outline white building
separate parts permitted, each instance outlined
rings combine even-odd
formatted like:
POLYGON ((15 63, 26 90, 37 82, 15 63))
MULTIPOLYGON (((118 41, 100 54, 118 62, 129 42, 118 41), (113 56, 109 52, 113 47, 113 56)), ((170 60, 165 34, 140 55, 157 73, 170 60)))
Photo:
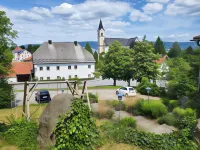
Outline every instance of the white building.
POLYGON ((12 51, 13 55, 13 61, 22 61, 32 56, 31 53, 24 49, 22 49, 19 47, 16 48, 12 51))
POLYGON ((137 37, 131 38, 106 38, 105 36, 105 32, 101 19, 99 25, 97 32, 98 42, 98 54, 99 54, 103 52, 107 53, 106 52, 108 51, 109 47, 116 39, 118 41, 123 45, 121 46, 128 47, 132 48, 134 46, 135 42, 139 42, 138 38, 137 37))
POLYGON ((52 42, 50 39, 48 42, 44 42, 33 55, 33 60, 35 76, 38 80, 53 80, 63 78, 67 79, 74 78, 92 78, 94 77, 93 73, 95 70, 95 61, 93 55, 90 53, 85 49, 78 44, 77 45, 73 42, 52 42))

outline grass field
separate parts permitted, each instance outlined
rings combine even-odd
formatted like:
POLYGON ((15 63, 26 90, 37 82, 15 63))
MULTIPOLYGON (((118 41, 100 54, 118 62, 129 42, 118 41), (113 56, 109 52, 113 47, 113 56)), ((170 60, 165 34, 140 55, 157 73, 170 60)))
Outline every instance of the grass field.
MULTIPOLYGON (((109 85, 111 86, 107 85, 109 86, 90 86, 87 88, 91 90, 94 89, 117 89, 122 86, 115 86, 109 85)), ((60 88, 56 89, 58 88, 49 88, 51 89, 45 88, 41 88, 39 89, 35 89, 35 91, 44 90, 55 91, 59 90, 58 91, 62 90, 60 88)), ((23 90, 14 90, 17 92, 23 92, 23 90)), ((79 89, 82 89, 84 87, 80 86, 79 89)), ((64 88, 64 90, 68 90, 70 89, 64 88)))
MULTIPOLYGON (((22 106, 20 106, 15 108, 10 109, 12 108, 4 109, 0 109, 0 122, 3 122, 8 123, 8 121, 7 116, 8 118, 12 115, 16 118, 18 118, 22 116, 22 106)), ((47 104, 33 104, 31 105, 30 106, 30 112, 32 116, 30 117, 37 120, 40 116, 43 111, 46 107, 47 104)))

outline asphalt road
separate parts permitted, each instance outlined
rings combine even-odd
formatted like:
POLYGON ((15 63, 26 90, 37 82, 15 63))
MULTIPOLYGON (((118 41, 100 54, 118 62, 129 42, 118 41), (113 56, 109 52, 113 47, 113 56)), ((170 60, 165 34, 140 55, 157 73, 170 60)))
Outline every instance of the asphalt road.
MULTIPOLYGON (((99 100, 118 100, 118 98, 115 93, 116 93, 116 90, 106 89, 96 89, 92 90, 88 90, 88 92, 90 92, 94 94, 97 94, 99 98, 99 100)), ((23 92, 16 92, 15 95, 16 93, 15 101, 17 106, 21 106, 23 103, 23 92)), ((37 102, 35 100, 35 93, 37 92, 33 92, 33 93, 30 99, 30 104, 36 104, 37 102)), ((60 91, 49 91, 52 99, 55 95, 63 93, 60 91)), ((142 98, 147 100, 148 98, 147 96, 143 95, 137 94, 137 98, 142 98)), ((150 97, 150 99, 158 100, 161 98, 155 97, 150 97)), ((70 91, 64 91, 64 93, 68 93, 71 94, 70 91)), ((80 89, 79 91, 79 95, 81 93, 80 89)), ((14 103, 13 104, 14 106, 14 103)))

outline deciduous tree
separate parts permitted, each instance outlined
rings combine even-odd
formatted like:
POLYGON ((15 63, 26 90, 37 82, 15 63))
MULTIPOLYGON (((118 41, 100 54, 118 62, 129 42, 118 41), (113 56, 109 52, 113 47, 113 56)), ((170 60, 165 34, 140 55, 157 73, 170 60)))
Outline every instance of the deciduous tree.
POLYGON ((133 56, 132 54, 133 60, 133 79, 140 80, 141 80, 142 77, 148 77, 146 78, 155 80, 159 72, 158 70, 158 66, 155 61, 156 60, 160 57, 159 56, 153 53, 153 49, 154 49, 152 45, 148 43, 144 42, 137 42, 133 49, 133 56))
POLYGON ((25 49, 25 46, 23 45, 19 46, 23 49, 25 49))
POLYGON ((93 56, 94 56, 95 61, 98 62, 98 55, 97 51, 95 51, 93 56))

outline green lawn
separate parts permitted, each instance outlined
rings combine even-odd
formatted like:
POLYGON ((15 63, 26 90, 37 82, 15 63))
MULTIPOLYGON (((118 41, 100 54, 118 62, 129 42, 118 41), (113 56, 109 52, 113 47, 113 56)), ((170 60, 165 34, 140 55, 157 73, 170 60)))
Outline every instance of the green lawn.
MULTIPOLYGON (((92 86, 88 87, 89 90, 96 89, 117 89, 121 87, 122 86, 113 86, 109 85, 111 86, 107 85, 109 86, 92 86)), ((39 89, 35 89, 35 91, 44 90, 55 91, 59 90, 57 91, 61 91, 61 88, 56 89, 58 88, 49 88, 51 89, 45 88, 41 88, 39 89)), ((25 90, 15 90, 15 92, 22 92, 25 90)), ((81 86, 79 88, 81 91, 83 87, 81 86)), ((70 89, 64 88, 65 91, 68 90, 70 89)))

